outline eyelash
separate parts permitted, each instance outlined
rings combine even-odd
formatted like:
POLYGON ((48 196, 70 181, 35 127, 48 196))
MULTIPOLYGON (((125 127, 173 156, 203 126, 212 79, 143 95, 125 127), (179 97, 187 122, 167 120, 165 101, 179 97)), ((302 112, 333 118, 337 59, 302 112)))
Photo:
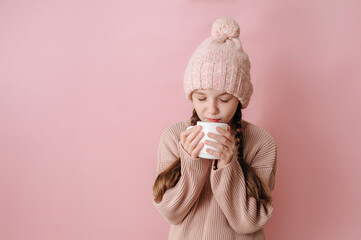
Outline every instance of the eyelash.
MULTIPOLYGON (((222 99, 221 102, 226 103, 230 100, 223 101, 222 99)), ((204 101, 206 99, 197 99, 200 101, 204 101)))

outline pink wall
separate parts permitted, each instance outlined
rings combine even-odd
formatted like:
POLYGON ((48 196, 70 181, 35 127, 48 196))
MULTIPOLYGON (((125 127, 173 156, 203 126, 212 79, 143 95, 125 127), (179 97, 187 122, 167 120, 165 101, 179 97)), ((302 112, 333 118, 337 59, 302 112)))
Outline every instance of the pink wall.
POLYGON ((286 240, 323 239, 332 240, 361 238, 360 176, 360 129, 361 23, 360 1, 251 1, 155 1, 129 2, 112 0, 104 1, 77 1, 0 1, 0 239, 74 240, 117 239, 166 239, 169 226, 152 205, 152 186, 155 175, 157 149, 161 131, 173 122, 190 118, 192 105, 186 101, 183 91, 183 75, 188 60, 195 49, 210 33, 212 21, 221 16, 231 16, 239 22, 241 29, 241 40, 252 64, 251 72, 255 90, 249 106, 244 112, 244 118, 268 130, 276 139, 278 146, 278 167, 274 195, 275 214, 265 229, 268 239, 286 240))

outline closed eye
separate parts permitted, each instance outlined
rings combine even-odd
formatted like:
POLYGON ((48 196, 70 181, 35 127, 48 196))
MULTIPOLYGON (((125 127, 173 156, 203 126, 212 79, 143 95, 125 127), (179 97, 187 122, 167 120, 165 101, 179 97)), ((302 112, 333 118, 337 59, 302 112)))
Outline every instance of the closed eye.
MULTIPOLYGON (((221 100, 221 102, 227 103, 229 100, 221 100)), ((197 99, 200 101, 205 101, 207 99, 203 98, 205 99, 197 99)))

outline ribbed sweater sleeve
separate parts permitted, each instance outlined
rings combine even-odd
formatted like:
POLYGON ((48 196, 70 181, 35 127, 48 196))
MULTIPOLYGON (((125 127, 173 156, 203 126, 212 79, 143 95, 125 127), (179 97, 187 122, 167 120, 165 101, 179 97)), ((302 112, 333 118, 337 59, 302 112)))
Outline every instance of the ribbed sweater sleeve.
POLYGON ((168 223, 176 225, 181 223, 196 201, 199 196, 205 182, 210 163, 210 161, 202 158, 192 158, 181 145, 179 141, 181 131, 181 127, 178 123, 169 127, 163 131, 159 144, 158 151, 157 171, 156 176, 160 173, 175 161, 180 158, 181 164, 181 175, 178 182, 174 187, 167 190, 164 194, 161 202, 157 203, 153 200, 153 204, 168 223))
MULTIPOLYGON (((244 173, 237 159, 237 155, 235 154, 230 163, 216 170, 211 170, 211 187, 215 198, 227 219, 231 227, 238 233, 243 234, 247 234, 255 232, 261 229, 268 221, 271 217, 273 212, 273 208, 272 204, 264 205, 257 205, 256 200, 252 197, 246 197, 246 189, 244 173)), ((251 161, 251 166, 259 176, 270 189, 272 191, 274 187, 274 183, 277 151, 276 144, 272 136, 268 134, 264 138, 258 148, 254 157, 251 161)))

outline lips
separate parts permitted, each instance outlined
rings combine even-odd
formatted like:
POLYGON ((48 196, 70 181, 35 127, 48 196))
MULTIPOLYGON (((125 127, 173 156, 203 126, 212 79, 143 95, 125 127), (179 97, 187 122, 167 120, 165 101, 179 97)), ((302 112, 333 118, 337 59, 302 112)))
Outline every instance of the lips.
POLYGON ((221 119, 214 119, 208 118, 206 119, 210 122, 217 122, 221 119))

